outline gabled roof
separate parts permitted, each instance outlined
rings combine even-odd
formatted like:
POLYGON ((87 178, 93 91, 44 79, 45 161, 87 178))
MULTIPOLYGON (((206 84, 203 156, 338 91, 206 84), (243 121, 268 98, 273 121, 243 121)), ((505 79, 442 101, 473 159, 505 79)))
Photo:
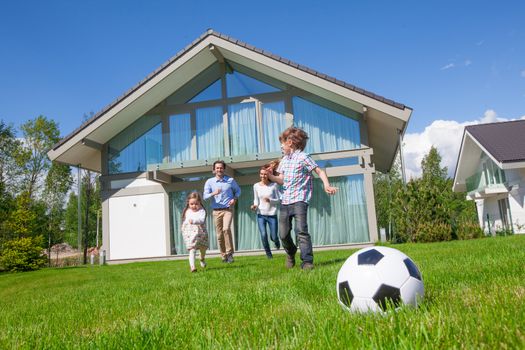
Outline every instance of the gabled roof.
POLYGON ((508 169, 525 168, 525 120, 518 120, 514 121, 502 122, 466 126, 464 132, 455 172, 453 190, 459 192, 466 190, 465 183, 466 179, 477 171, 479 163, 480 156, 484 153, 493 160, 496 165, 502 169, 508 169))
POLYGON ((382 171, 390 169, 398 146, 397 139, 398 131, 404 134, 412 109, 402 104, 378 95, 261 49, 210 29, 141 81, 57 143, 48 154, 51 159, 97 171, 101 171, 100 157, 96 160, 95 154, 99 154, 101 146, 123 129, 216 61, 216 56, 210 52, 211 48, 219 49, 220 53, 226 60, 238 63, 299 88, 311 92, 329 100, 360 112, 366 111, 366 117, 369 124, 369 144, 376 149, 374 157, 377 169, 382 171), (385 138, 385 131, 396 131, 385 138))
POLYGON ((518 120, 514 121, 485 124, 467 126, 466 131, 470 133, 498 162, 503 163, 518 162, 525 161, 525 120, 518 120))

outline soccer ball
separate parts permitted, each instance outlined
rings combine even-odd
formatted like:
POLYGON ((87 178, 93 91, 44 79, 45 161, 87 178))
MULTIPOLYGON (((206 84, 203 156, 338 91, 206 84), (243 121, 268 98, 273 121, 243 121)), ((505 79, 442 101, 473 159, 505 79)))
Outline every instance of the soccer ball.
POLYGON ((379 312, 386 311, 389 306, 397 308, 403 304, 415 306, 424 297, 424 287, 421 275, 416 265, 408 256, 396 249, 380 246, 360 249, 348 258, 339 271, 337 278, 337 293, 339 302, 344 309, 355 312, 379 312))

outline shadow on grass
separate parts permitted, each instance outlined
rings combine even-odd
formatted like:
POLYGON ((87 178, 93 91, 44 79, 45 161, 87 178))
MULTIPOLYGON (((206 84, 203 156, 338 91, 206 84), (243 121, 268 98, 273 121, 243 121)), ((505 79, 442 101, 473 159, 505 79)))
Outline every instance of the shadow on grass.
POLYGON ((347 258, 335 258, 337 259, 333 259, 316 263, 315 264, 316 267, 331 266, 329 265, 339 264, 347 260, 345 259, 347 258))

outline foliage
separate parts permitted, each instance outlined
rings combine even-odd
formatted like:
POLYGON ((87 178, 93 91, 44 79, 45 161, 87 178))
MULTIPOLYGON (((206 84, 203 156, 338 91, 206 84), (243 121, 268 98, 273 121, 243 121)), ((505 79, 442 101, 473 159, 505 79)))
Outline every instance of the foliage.
MULTIPOLYGON (((88 214, 87 236, 85 236, 86 230, 82 231, 82 242, 86 241, 87 246, 91 247, 96 245, 97 211, 100 218, 101 212, 100 187, 99 177, 91 173, 85 172, 82 177, 81 198, 81 226, 86 228, 86 211, 88 214), (88 206, 87 200, 88 196, 88 190, 90 199, 89 208, 86 210, 88 206)), ((65 219, 64 224, 64 241, 73 247, 78 248, 78 195, 74 192, 70 192, 64 215, 65 219)), ((98 225, 101 225, 100 220, 98 225)))
POLYGON ((382 173, 378 173, 374 174, 374 192, 378 227, 387 229, 386 230, 387 237, 392 237, 395 230, 393 217, 394 207, 392 203, 395 195, 403 186, 400 173, 400 166, 399 161, 397 158, 389 173, 384 174, 382 173))
POLYGON ((459 238, 458 234, 464 238, 469 236, 476 237, 475 232, 467 233, 473 223, 477 223, 477 216, 474 202, 465 200, 463 194, 452 192, 452 180, 447 178, 447 167, 441 167, 441 156, 435 147, 431 147, 430 151, 424 158, 421 164, 422 170, 422 176, 416 179, 412 179, 404 186, 399 182, 385 190, 384 182, 376 181, 376 206, 378 213, 378 222, 381 227, 385 227, 385 218, 388 214, 393 230, 391 240, 395 242, 427 242, 447 240, 459 238), (388 196, 390 200, 385 200, 385 191, 389 191, 388 196))
POLYGON ((36 237, 22 237, 13 239, 8 241, 4 244, 0 258, 0 265, 3 270, 14 272, 36 270, 44 266, 47 260, 46 256, 42 253, 43 245, 43 239, 41 235, 36 237))
POLYGON ((18 181, 22 172, 20 164, 21 160, 21 156, 22 142, 16 138, 16 131, 12 125, 6 125, 4 121, 0 120, 0 191, 2 191, 2 195, 9 194, 12 198, 18 191, 18 181))
POLYGON ((58 126, 55 121, 48 119, 42 115, 32 120, 29 120, 21 126, 24 140, 22 154, 20 158, 23 165, 23 188, 29 195, 30 199, 37 198, 40 194, 42 186, 43 178, 52 165, 46 154, 59 139, 59 131, 58 126))
POLYGON ((270 261, 264 256, 238 256, 234 264, 222 264, 219 258, 209 258, 206 270, 190 273, 187 260, 135 263, 116 265, 43 270, 24 274, 2 274, 0 280, 0 348, 39 349, 43 348, 106 349, 146 348, 159 349, 468 349, 523 349, 525 338, 523 330, 525 295, 523 262, 525 258, 525 235, 477 240, 395 245, 413 259, 421 271, 425 285, 425 298, 418 309, 405 308, 381 315, 348 313, 338 305, 335 282, 340 267, 353 250, 320 251, 315 253, 316 269, 306 272, 299 269, 284 270, 285 256, 278 253, 270 261))
POLYGON ((481 238, 485 236, 484 232, 482 230, 477 222, 462 222, 457 226, 456 231, 456 238, 461 240, 470 239, 481 238))

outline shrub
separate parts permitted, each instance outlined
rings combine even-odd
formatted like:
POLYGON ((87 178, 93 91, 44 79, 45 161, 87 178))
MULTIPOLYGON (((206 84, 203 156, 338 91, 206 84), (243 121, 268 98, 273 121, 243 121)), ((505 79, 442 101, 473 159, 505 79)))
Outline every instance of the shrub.
POLYGON ((456 229, 456 235, 457 239, 461 240, 481 238, 485 236, 484 232, 483 231, 479 226, 477 223, 467 222, 458 225, 456 229))
POLYGON ((448 241, 452 239, 452 229, 450 224, 442 223, 436 223, 433 222, 429 223, 419 223, 416 227, 413 237, 413 242, 429 242, 448 241))
POLYGON ((0 265, 5 270, 13 272, 36 270, 46 265, 46 257, 42 250, 43 240, 42 236, 32 238, 30 237, 19 238, 8 241, 4 244, 1 257, 0 255, 0 265))

